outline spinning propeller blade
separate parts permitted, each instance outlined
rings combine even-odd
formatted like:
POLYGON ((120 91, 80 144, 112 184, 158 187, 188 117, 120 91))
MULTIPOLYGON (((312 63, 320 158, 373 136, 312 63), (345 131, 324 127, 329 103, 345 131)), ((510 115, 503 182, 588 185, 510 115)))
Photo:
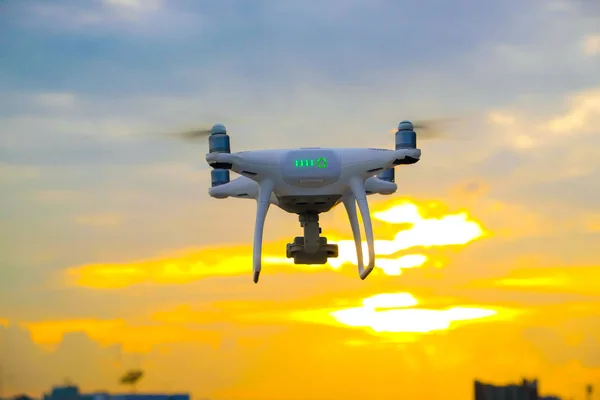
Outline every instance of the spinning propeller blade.
POLYGON ((181 139, 189 141, 194 141, 207 138, 213 133, 226 133, 226 127, 222 124, 219 123, 212 125, 212 127, 206 127, 206 126, 195 128, 189 129, 184 131, 168 133, 167 136, 174 138, 181 139))
POLYGON ((160 134, 160 136, 172 138, 192 142, 200 140, 207 139, 215 129, 215 133, 225 133, 226 129, 223 124, 238 124, 243 123, 249 120, 249 117, 229 117, 221 115, 209 115, 200 118, 201 123, 188 125, 189 128, 160 134), (206 121, 216 121, 213 123, 206 123, 206 121))
POLYGON ((184 131, 165 134, 168 136, 174 138, 181 139, 189 141, 193 141, 206 138, 211 135, 211 128, 197 128, 184 131))
MULTIPOLYGON (((412 121, 413 127, 417 134, 418 140, 431 140, 449 138, 448 132, 442 129, 441 125, 458 120, 455 118, 446 118, 444 119, 432 119, 412 121)), ((390 129, 389 133, 396 133, 397 129, 395 128, 391 130, 390 129)))

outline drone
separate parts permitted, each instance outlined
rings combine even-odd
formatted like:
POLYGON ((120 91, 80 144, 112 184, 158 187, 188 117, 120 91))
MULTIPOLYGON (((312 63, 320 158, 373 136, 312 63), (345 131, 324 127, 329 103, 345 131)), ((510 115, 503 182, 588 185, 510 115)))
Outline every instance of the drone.
POLYGON ((375 264, 374 236, 367 197, 374 194, 389 195, 396 193, 395 166, 416 164, 421 158, 421 150, 417 148, 417 137, 414 124, 409 121, 401 121, 395 132, 395 150, 378 148, 331 148, 309 147, 304 148, 231 152, 231 141, 224 124, 216 124, 209 130, 187 132, 188 138, 208 134, 209 148, 206 160, 211 168, 211 186, 208 191, 211 197, 217 199, 233 198, 254 199, 257 203, 253 248, 253 282, 258 283, 262 266, 262 250, 264 226, 268 211, 272 204, 286 212, 297 215, 304 234, 286 245, 286 258, 293 258, 295 264, 313 265, 327 263, 328 258, 338 258, 338 246, 328 242, 319 225, 319 215, 328 212, 341 203, 345 208, 349 219, 356 248, 359 277, 363 280, 373 271, 375 264), (365 268, 357 205, 364 225, 369 261, 365 268), (237 173, 238 177, 231 179, 230 172, 237 173))

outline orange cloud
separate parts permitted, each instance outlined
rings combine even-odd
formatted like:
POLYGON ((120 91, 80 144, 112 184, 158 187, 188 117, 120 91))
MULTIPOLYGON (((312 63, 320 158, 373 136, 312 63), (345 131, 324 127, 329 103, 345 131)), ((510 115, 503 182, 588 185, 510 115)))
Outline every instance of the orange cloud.
MULTIPOLYGON (((469 179, 452 186, 449 191, 449 196, 443 201, 446 206, 466 208, 469 210, 468 215, 477 215, 477 223, 485 228, 483 237, 496 239, 513 239, 554 236, 562 236, 566 233, 586 233, 600 231, 600 214, 579 209, 570 209, 565 213, 563 208, 551 203, 534 206, 518 203, 510 203, 487 195, 483 196, 487 188, 485 184, 476 179, 469 179)), ((527 169, 515 175, 507 175, 494 183, 498 187, 506 187, 516 184, 526 184, 530 182, 540 182, 539 171, 535 171, 527 176, 527 169)), ((429 207, 419 207, 420 212, 429 212, 429 207)), ((437 203, 437 208, 444 208, 441 204, 437 203)))
MULTIPOLYGON (((426 216, 442 206, 432 202, 420 206, 409 201, 403 201, 373 214, 373 217, 387 225, 388 229, 394 229, 392 239, 379 239, 374 242, 377 256, 376 267, 388 275, 399 275, 402 269, 423 266, 430 258, 426 251, 427 247, 462 246, 485 235, 484 229, 465 212, 454 214, 447 213, 438 217, 426 216), (410 253, 395 256, 398 252, 412 250, 410 253)), ((194 281, 205 277, 248 274, 252 266, 251 246, 224 246, 216 247, 187 252, 181 252, 161 258, 118 264, 96 264, 74 267, 66 270, 70 283, 93 288, 120 288, 142 283, 171 284, 194 281)), ((339 245, 339 255, 337 259, 330 259, 327 265, 306 266, 293 264, 293 260, 275 255, 276 251, 281 253, 282 244, 272 243, 265 245, 264 264, 301 270, 327 268, 339 269, 343 265, 357 265, 356 254, 353 240, 342 238, 337 239, 329 235, 331 241, 339 245)), ((363 243, 366 255, 366 243, 363 243)))
MULTIPOLYGON (((316 388, 333 397, 342 395, 337 391, 330 391, 332 381, 345 388, 344 398, 361 398, 341 383, 352 381, 353 371, 363 365, 379 365, 377 370, 367 368, 365 377, 370 381, 378 378, 390 383, 400 373, 409 383, 401 390, 416 398, 432 379, 454 398, 465 397, 471 379, 513 380, 515 358, 521 360, 518 373, 539 375, 543 382, 557 377, 566 367, 565 361, 550 363, 543 352, 561 352, 566 361, 576 353, 551 337, 533 340, 524 339, 524 327, 557 326, 556 318, 572 317, 572 313, 556 306, 527 310, 526 318, 521 318, 523 310, 446 297, 431 297, 390 290, 382 293, 337 299, 331 291, 310 298, 281 301, 251 301, 239 299, 163 308, 135 322, 120 319, 25 322, 35 342, 51 349, 68 332, 83 332, 100 345, 122 344, 125 352, 144 352, 148 375, 168 377, 194 393, 220 398, 250 399, 265 398, 275 399, 295 381, 305 381, 316 374, 320 381, 309 388, 299 387, 300 395, 308 397, 316 388), (197 378, 208 364, 215 377, 228 376, 232 381, 197 382, 197 378), (261 376, 274 377, 266 395, 263 385, 256 384, 261 376), (186 359, 186 374, 177 373, 182 357, 186 359), (427 378, 423 377, 423 370, 433 371, 427 378), (209 327, 211 331, 199 330, 199 326, 209 327), (290 363, 281 363, 282 359, 295 360, 290 363), (315 374, 315 365, 322 369, 315 374)), ((549 381, 553 390, 562 391, 573 378, 549 381)), ((395 390, 396 385, 378 386, 378 399, 395 390)), ((575 369, 588 379, 595 371, 579 367, 575 369)), ((596 309, 583 310, 577 315, 591 315, 596 309)), ((568 339, 577 345, 581 339, 572 334, 568 339)), ((567 324, 564 333, 575 332, 572 324, 567 324)), ((444 393, 433 393, 430 398, 442 398, 444 393)), ((159 391, 161 382, 148 384, 159 391)), ((61 372, 69 368, 60 365, 61 372)))
POLYGON ((221 321, 224 319, 232 320, 236 316, 229 312, 230 306, 233 310, 243 308, 243 305, 235 307, 239 303, 229 302, 225 302, 225 304, 219 303, 212 303, 209 305, 204 305, 193 307, 189 304, 183 304, 171 309, 154 312, 150 318, 154 321, 165 324, 172 324, 207 323, 221 321))
POLYGON ((597 295, 600 291, 600 269, 595 266, 586 266, 578 267, 576 266, 564 267, 519 269, 510 273, 507 277, 494 280, 493 285, 507 288, 533 290, 547 292, 558 292, 597 295))
POLYGON ((10 326, 10 321, 8 319, 4 318, 0 318, 0 326, 6 327, 10 326))
POLYGON ((25 322, 21 323, 22 327, 27 328, 30 332, 32 340, 37 344, 50 348, 54 345, 59 344, 65 333, 76 332, 84 332, 89 335, 102 342, 102 339, 106 337, 107 333, 123 327, 126 323, 122 320, 108 320, 86 319, 81 320, 59 321, 25 322))
MULTIPOLYGON (((453 305, 445 308, 418 306, 421 302, 412 294, 391 292, 373 295, 360 300, 361 306, 357 307, 345 300, 334 302, 335 308, 312 308, 310 303, 295 301, 274 302, 266 301, 225 301, 206 303, 196 305, 184 304, 168 309, 156 311, 145 318, 134 323, 121 318, 113 319, 81 319, 50 321, 22 322, 21 326, 29 330, 33 342, 48 350, 54 350, 67 333, 83 332, 92 340, 103 346, 121 344, 126 352, 149 352, 157 345, 192 342, 218 344, 224 333, 234 325, 239 340, 243 335, 241 328, 254 326, 263 329, 265 325, 305 322, 351 329, 360 329, 393 341, 413 340, 419 334, 450 330, 464 323, 512 317, 517 312, 499 307, 460 305, 453 305)), ((326 302, 331 303, 330 299, 323 298, 311 304, 326 302)))
POLYGON ((504 127, 514 125, 515 121, 517 120, 515 116, 505 112, 497 111, 490 111, 487 116, 488 117, 488 121, 495 125, 498 125, 504 127))
POLYGON ((215 332, 168 324, 155 324, 133 325, 122 319, 99 320, 95 319, 78 319, 72 320, 28 322, 24 322, 20 325, 29 330, 33 342, 49 350, 53 350, 62 340, 65 334, 76 332, 83 332, 91 339, 103 346, 109 346, 115 344, 121 344, 124 351, 137 352, 147 352, 152 350, 154 346, 168 343, 199 342, 215 344, 219 342, 219 335, 215 332))
POLYGON ((596 88, 578 93, 570 98, 570 109, 564 114, 550 120, 546 127, 553 133, 567 135, 573 135, 583 133, 594 133, 597 121, 600 116, 600 89, 596 88))
POLYGON ((179 252, 168 256, 162 259, 152 259, 120 264, 94 264, 68 269, 67 274, 72 283, 91 288, 119 288, 141 283, 168 284, 176 284, 189 282, 211 276, 238 275, 248 272, 251 265, 251 256, 248 251, 248 246, 232 246, 228 248, 209 248, 201 250, 191 251, 185 253, 179 252))

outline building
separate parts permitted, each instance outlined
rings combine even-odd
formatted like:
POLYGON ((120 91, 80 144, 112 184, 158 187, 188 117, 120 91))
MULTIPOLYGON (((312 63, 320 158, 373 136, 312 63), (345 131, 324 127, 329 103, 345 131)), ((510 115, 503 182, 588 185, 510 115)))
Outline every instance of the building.
POLYGON ((63 386, 59 386, 52 388, 51 392, 43 395, 43 400, 80 400, 81 396, 78 387, 73 385, 67 385, 63 386))
POLYGON ((499 386, 483 383, 476 380, 474 385, 475 395, 475 400, 561 400, 557 397, 552 396, 544 397, 540 397, 538 389, 538 383, 536 379, 531 381, 524 379, 521 384, 512 384, 504 386, 499 386))
POLYGON ((189 394, 140 394, 127 394, 111 395, 109 400, 190 400, 189 394))
POLYGON ((126 394, 111 394, 102 392, 98 393, 82 394, 77 386, 73 385, 67 385, 52 388, 51 392, 43 395, 43 400, 190 400, 190 395, 185 393, 179 394, 156 394, 150 393, 146 394, 142 393, 126 394))

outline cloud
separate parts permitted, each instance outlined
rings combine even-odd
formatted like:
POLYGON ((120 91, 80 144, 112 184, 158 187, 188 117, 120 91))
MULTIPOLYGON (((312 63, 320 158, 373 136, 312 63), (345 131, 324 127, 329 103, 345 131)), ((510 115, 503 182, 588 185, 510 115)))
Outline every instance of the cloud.
MULTIPOLYGON (((522 339, 521 323, 533 317, 529 314, 520 319, 471 321, 454 330, 444 331, 445 333, 419 335, 419 341, 403 340, 390 345, 389 340, 398 339, 405 334, 393 333, 373 333, 374 337, 364 336, 358 328, 355 335, 338 336, 328 329, 320 329, 319 324, 308 324, 306 328, 290 327, 290 332, 306 332, 304 340, 292 349, 284 349, 284 344, 272 342, 274 348, 262 351, 265 357, 276 352, 280 355, 294 353, 305 354, 304 360, 309 364, 317 361, 324 350, 329 356, 325 362, 329 371, 341 371, 335 357, 344 355, 347 364, 343 369, 348 371, 379 361, 377 375, 382 379, 393 379, 400 371, 403 379, 409 381, 402 389, 403 393, 415 391, 414 396, 425 394, 435 399, 443 393, 431 393, 421 385, 414 385, 417 375, 425 369, 432 371, 428 377, 429 383, 433 378, 440 386, 444 381, 444 391, 451 390, 469 396, 467 391, 473 378, 499 380, 519 379, 519 374, 533 374, 545 381, 560 371, 579 369, 574 368, 573 361, 563 361, 549 368, 546 357, 550 348, 541 349, 531 341, 522 339), (504 361, 512 359, 517 353, 526 354, 518 372, 502 367, 504 361), (394 354, 392 371, 388 371, 380 361, 389 359, 382 354, 394 354), (461 381, 462 391, 452 386, 457 379, 461 381), (448 370, 460 371, 449 377, 448 370), (479 340, 485 335, 490 340, 479 340), (317 349, 309 351, 313 344, 317 349), (491 368, 492 364, 501 367, 491 368)), ((311 376, 305 369, 306 364, 298 362, 293 365, 279 365, 280 369, 285 368, 284 376, 294 372, 294 379, 311 376)), ((395 323, 399 325, 400 319, 384 318, 400 310, 381 310, 381 320, 391 325, 395 323)), ((344 378, 332 372, 326 381, 343 387, 344 378)), ((559 385, 548 384, 547 389, 563 394, 571 383, 565 384, 559 385)), ((276 398, 275 393, 262 390, 262 398, 276 398)), ((445 312, 423 312, 427 317, 442 316, 445 312)), ((267 362, 257 365, 264 374, 267 362)), ((355 398, 360 396, 343 392, 344 397, 355 398)), ((316 315, 307 310, 305 316, 310 315, 314 321, 316 315)), ((320 317, 332 321, 325 311, 320 317)), ((366 367, 363 372, 365 378, 370 375, 366 367)), ((565 349, 565 353, 576 354, 572 349, 565 349)), ((368 388, 371 392, 384 389, 368 388)), ((385 388, 386 394, 395 389, 385 388)), ((406 316, 409 312, 397 313, 406 316)), ((593 371, 587 371, 589 377, 593 371)), ((314 385, 321 384, 318 380, 314 385)))
POLYGON ((502 112, 494 111, 492 111, 488 113, 488 118, 491 123, 502 126, 511 126, 515 123, 516 119, 516 117, 512 115, 502 112))
POLYGON ((70 283, 92 288, 120 288, 142 283, 167 284, 183 283, 211 276, 238 275, 248 271, 248 264, 251 258, 247 250, 241 253, 245 255, 230 256, 236 253, 236 249, 231 247, 227 249, 229 256, 223 256, 223 248, 217 247, 200 253, 196 252, 183 257, 159 259, 135 262, 126 264, 88 265, 70 268, 66 272, 70 283))
MULTIPOLYGON (((56 352, 62 350, 60 343, 69 344, 76 333, 81 333, 104 348, 120 348, 126 353, 143 353, 155 359, 185 344, 191 349, 206 345, 227 354, 226 344, 229 338, 235 337, 238 351, 247 352, 254 347, 255 339, 263 340, 268 337, 275 340, 290 329, 305 331, 304 323, 316 324, 337 329, 328 336, 329 340, 347 331, 345 346, 357 346, 374 335, 380 343, 392 341, 404 343, 409 335, 421 335, 438 330, 449 331, 473 323, 495 322, 509 317, 498 318, 497 313, 503 309, 479 308, 468 306, 448 308, 437 306, 437 308, 416 307, 418 302, 413 295, 406 293, 383 293, 362 299, 363 306, 358 308, 338 305, 327 309, 319 308, 311 309, 311 305, 331 303, 331 297, 327 296, 311 301, 293 299, 277 302, 265 300, 240 302, 236 300, 225 300, 220 302, 188 304, 160 310, 149 315, 137 316, 131 319, 91 319, 26 321, 19 324, 30 332, 32 341, 56 357, 56 352), (352 337, 361 339, 357 341, 347 340, 352 337), (362 327, 367 327, 367 332, 362 333, 362 327), (416 322, 421 328, 413 326, 416 322)), ((157 368, 149 365, 150 373, 157 368)))
MULTIPOLYGON (((320 294, 315 277, 307 277, 313 287, 298 289, 304 282, 297 276, 279 276, 284 279, 262 289, 269 292, 261 294, 252 289, 240 294, 237 284, 229 278, 221 285, 213 280, 193 289, 187 302, 173 306, 174 295, 187 289, 169 290, 170 296, 163 299, 138 292, 129 294, 146 305, 145 311, 126 317, 95 319, 45 319, 21 322, 31 333, 33 339, 47 350, 43 366, 62 361, 47 372, 60 377, 69 376, 90 390, 100 386, 115 390, 118 374, 127 367, 119 360, 127 359, 130 366, 141 365, 148 374, 138 389, 146 391, 158 390, 167 377, 175 386, 199 395, 234 399, 261 398, 274 399, 293 382, 286 376, 294 373, 294 379, 307 379, 314 374, 314 363, 320 360, 331 373, 326 380, 316 382, 327 394, 332 382, 342 388, 354 369, 378 361, 380 378, 393 379, 401 365, 402 378, 412 381, 401 390, 416 396, 424 390, 414 385, 422 376, 423 368, 431 371, 427 381, 445 382, 449 370, 457 371, 443 389, 468 396, 467 388, 474 377, 496 381, 518 379, 513 369, 501 367, 509 360, 520 356, 523 360, 518 374, 532 374, 541 378, 547 389, 563 395, 574 384, 572 379, 553 379, 561 374, 577 371, 582 379, 595 375, 593 356, 599 347, 592 341, 569 342, 569 323, 563 324, 558 336, 550 334, 557 321, 567 316, 580 317, 595 309, 593 305, 576 313, 573 305, 558 304, 530 307, 515 301, 515 295, 480 302, 476 299, 466 300, 462 288, 453 288, 457 297, 432 293, 415 294, 397 291, 398 281, 390 282, 390 278, 374 281, 351 280, 364 295, 357 295, 340 288, 340 274, 331 274, 333 281, 320 281, 330 289, 320 294), (95 371, 92 376, 70 369, 75 360, 61 358, 68 349, 71 358, 83 352, 74 348, 92 351, 95 371), (254 383, 260 375, 278 373, 277 389, 267 390, 254 383), (218 290, 223 294, 222 301, 197 299, 205 290, 218 290), (199 382, 193 378, 209 367, 210 382, 199 382), (576 360, 585 349, 589 352, 583 368, 576 360), (191 374, 167 374, 177 365, 191 374), (273 363, 282 357, 298 360, 293 363, 273 363), (546 328, 548 332, 526 330, 532 325, 546 328), (92 342, 111 347, 98 351, 92 342), (324 351, 329 355, 325 361, 322 356, 324 351), (77 332, 87 332, 78 339, 77 332), (261 295, 261 299, 245 297, 261 295), (143 354, 135 357, 128 352, 143 354)), ((596 337, 597 331, 588 319, 586 325, 576 325, 591 338, 596 337)), ((50 378, 37 376, 38 387, 54 383, 50 378)), ((114 312, 123 315, 134 310, 117 307, 114 312)), ((309 395, 308 391, 299 387, 298 398, 309 395)), ((112 302, 116 302, 125 293, 111 295, 112 302)), ((343 392, 344 397, 359 399, 350 392, 343 392)), ((367 378, 373 373, 367 368, 364 373, 367 378)), ((386 387, 386 393, 399 394, 386 387)), ((14 338, 6 343, 16 345, 14 338)))
POLYGON ((579 93, 569 99, 570 109, 564 115, 551 119, 547 126, 550 132, 559 134, 574 135, 578 135, 588 133, 598 133, 598 123, 600 119, 600 89, 597 88, 579 93))
POLYGON ((594 56, 595 55, 600 54, 600 34, 590 34, 585 37, 583 43, 583 50, 586 55, 594 56))
POLYGON ((72 334, 66 335, 64 341, 51 356, 31 341, 27 331, 15 325, 4 329, 0 328, 0 345, 3 376, 3 389, 5 394, 28 393, 38 396, 47 391, 55 382, 63 380, 67 376, 86 387, 113 381, 113 376, 118 373, 114 366, 114 357, 110 357, 110 349, 101 349, 83 335, 72 334), (81 365, 82 362, 90 362, 89 368, 85 372, 80 369, 68 367, 70 365, 81 365))
POLYGON ((409 293, 381 293, 362 300, 362 306, 353 308, 300 311, 291 313, 290 318, 308 322, 334 324, 355 328, 365 328, 377 336, 387 336, 393 340, 414 340, 413 334, 422 334, 452 329, 463 322, 483 322, 490 318, 512 318, 516 314, 508 310, 455 305, 446 308, 436 309, 429 309, 425 307, 418 307, 419 301, 409 293), (401 333, 410 335, 389 335, 393 333, 401 333))
POLYGON ((600 291, 600 273, 597 265, 581 266, 574 265, 566 267, 525 268, 511 272, 509 276, 495 280, 494 284, 509 289, 515 289, 531 291, 551 292, 560 293, 576 293, 586 295, 597 295, 600 291))
MULTIPOLYGON (((81 286, 99 288, 124 287, 140 283, 171 284, 188 282, 212 276, 235 275, 245 274, 252 265, 251 246, 240 246, 222 245, 158 259, 119 264, 96 264, 72 267, 66 270, 70 282, 81 286)), ((374 214, 374 218, 392 224, 409 224, 408 228, 395 230, 395 237, 390 240, 378 239, 375 243, 377 257, 375 265, 387 275, 399 275, 403 268, 421 267, 428 259, 426 248, 441 246, 463 246, 479 238, 484 234, 484 230, 476 221, 470 220, 466 212, 454 215, 447 214, 438 219, 421 215, 419 207, 415 204, 406 201, 388 207, 380 212, 374 214), (413 250, 407 254, 397 254, 397 253, 413 250)), ((310 266, 294 265, 292 261, 277 255, 274 248, 281 248, 280 242, 266 244, 262 262, 269 268, 287 266, 302 270, 316 270, 324 268, 337 268, 349 264, 357 265, 354 240, 342 239, 329 235, 330 239, 339 245, 339 257, 329 261, 329 266, 310 266)), ((366 242, 363 246, 366 255, 366 242)))
POLYGON ((551 111, 546 110, 542 111, 539 104, 519 104, 502 109, 488 111, 487 116, 493 132, 498 133, 498 138, 494 142, 498 145, 515 149, 521 152, 528 152, 545 148, 562 146, 566 138, 580 138, 585 135, 592 135, 597 132, 598 120, 600 116, 600 88, 594 87, 568 94, 564 100, 554 103, 551 111))
MULTIPOLYGON (((145 370, 145 377, 138 386, 140 390, 147 392, 157 392, 161 390, 180 392, 191 392, 195 398, 202 398, 217 387, 232 385, 235 381, 231 374, 223 373, 226 369, 236 376, 242 368, 246 367, 245 361, 235 354, 240 350, 236 342, 232 341, 230 350, 205 344, 191 333, 187 334, 189 341, 184 343, 159 346, 154 350, 143 354, 124 351, 120 345, 103 346, 80 331, 64 333, 61 342, 51 348, 42 348, 30 340, 29 331, 19 326, 14 326, 7 329, 0 328, 0 344, 3 366, 3 388, 5 394, 27 393, 34 397, 39 397, 58 382, 63 382, 66 378, 78 385, 83 392, 107 391, 120 394, 126 390, 118 384, 119 379, 129 368, 141 368, 145 370), (190 371, 194 371, 192 380, 186 375, 173 376, 168 373, 184 366, 190 371), (198 374, 207 377, 209 383, 204 382, 198 386, 197 379, 198 374), (90 363, 85 369, 79 367, 90 363), (205 362, 211 359, 210 366, 205 362)), ((119 335, 118 328, 112 331, 118 339, 126 338, 126 343, 133 343, 137 340, 148 343, 143 337, 153 338, 159 342, 171 339, 175 340, 182 334, 176 329, 163 329, 151 327, 126 330, 119 335), (152 333, 148 336, 147 331, 152 333)), ((70 323, 59 324, 50 322, 36 324, 37 334, 43 326, 66 326, 70 323)), ((96 339, 101 338, 103 333, 99 331, 94 331, 90 334, 96 339)))
POLYGON ((88 319, 83 320, 46 321, 36 322, 22 322, 22 326, 30 331, 32 339, 36 344, 41 345, 48 349, 53 349, 61 342, 65 334, 75 332, 84 332, 91 339, 104 347, 118 344, 122 346, 123 351, 134 352, 150 352, 158 345, 191 342, 207 343, 215 345, 219 343, 219 338, 214 331, 170 325, 131 324, 121 320, 98 320, 88 319))
MULTIPOLYGON (((23 19, 26 23, 41 22, 38 27, 52 28, 56 30, 73 29, 77 30, 94 28, 104 30, 109 28, 125 30, 130 33, 139 32, 142 25, 152 22, 151 18, 159 12, 163 12, 165 16, 171 11, 164 7, 162 0, 103 0, 99 2, 83 3, 66 0, 50 3, 42 2, 34 2, 28 5, 21 5, 28 13, 28 18, 23 19), (44 21, 44 18, 51 18, 51 20, 44 21)), ((152 32, 146 29, 146 33, 152 32)))
POLYGON ((48 107, 52 108, 57 107, 70 107, 74 105, 76 101, 75 95, 71 93, 59 93, 40 93, 35 96, 34 101, 40 105, 44 107, 48 107))
POLYGON ((596 273, 598 217, 597 108, 598 58, 585 54, 599 20, 575 2, 503 2, 453 7, 387 2, 330 2, 319 8, 268 1, 240 9, 224 3, 153 2, 88 2, 16 3, 0 14, 0 35, 13 38, 4 48, 1 107, 0 179, 3 185, 2 263, 0 314, 11 321, 9 342, 14 379, 9 390, 42 390, 69 375, 89 389, 118 387, 117 348, 138 352, 148 375, 139 390, 191 389, 195 396, 242 400, 280 398, 284 386, 290 399, 312 397, 316 391, 329 398, 467 398, 473 377, 494 381, 518 380, 521 374, 538 375, 547 389, 567 396, 598 374, 596 273), (324 232, 342 245, 340 258, 327 266, 296 267, 283 258, 283 231, 292 236, 298 220, 275 209, 266 224, 265 277, 257 289, 250 279, 254 202, 208 199, 208 168, 202 159, 207 145, 191 146, 159 139, 161 133, 218 120, 227 123, 235 150, 306 146, 339 146, 342 139, 356 146, 393 146, 393 135, 386 134, 399 120, 470 114, 462 123, 443 125, 449 134, 443 141, 420 141, 424 157, 418 165, 397 170, 398 195, 391 199, 372 197, 378 251, 377 271, 364 282, 355 275, 355 253, 343 208, 322 216, 324 232), (72 221, 116 223, 116 216, 126 216, 117 229, 92 229, 72 221), (381 385, 355 386, 356 371, 381 385), (387 307, 375 307, 372 302, 388 299, 387 307), (368 32, 360 24, 372 21, 368 32), (264 376, 275 377, 266 387, 264 376))
POLYGON ((560 100, 546 101, 540 96, 533 96, 514 105, 488 111, 489 131, 490 135, 484 151, 478 152, 480 159, 471 163, 470 171, 465 168, 464 174, 473 176, 485 181, 490 189, 488 194, 503 202, 527 208, 550 221, 561 220, 561 228, 568 224, 567 217, 557 210, 568 204, 578 220, 582 219, 581 206, 588 212, 595 212, 596 196, 595 177, 600 171, 600 166, 593 152, 600 143, 597 131, 600 114, 598 106, 598 88, 592 87, 570 93, 560 100), (552 160, 553 169, 548 171, 548 160, 552 160))
POLYGON ((113 7, 120 8, 124 8, 130 10, 141 11, 145 11, 150 10, 155 11, 163 6, 162 0, 104 0, 103 2, 107 5, 113 7))

